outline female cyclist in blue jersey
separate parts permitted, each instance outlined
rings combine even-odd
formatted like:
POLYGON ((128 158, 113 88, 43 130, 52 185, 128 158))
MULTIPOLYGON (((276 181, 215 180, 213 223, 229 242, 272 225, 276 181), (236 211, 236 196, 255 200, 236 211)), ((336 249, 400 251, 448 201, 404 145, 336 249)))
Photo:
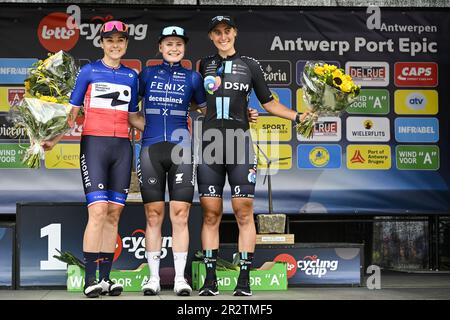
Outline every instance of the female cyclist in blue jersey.
POLYGON ((253 150, 247 117, 248 97, 252 89, 265 110, 273 115, 299 122, 304 116, 286 107, 274 99, 266 84, 263 71, 258 61, 238 53, 234 47, 237 34, 237 27, 232 17, 224 15, 211 18, 208 34, 210 39, 217 49, 217 53, 201 60, 200 71, 205 80, 212 79, 216 85, 211 85, 207 99, 207 111, 203 123, 204 137, 210 128, 222 133, 223 142, 221 146, 223 157, 217 161, 207 161, 206 156, 211 144, 217 142, 203 141, 203 158, 197 169, 197 178, 201 205, 203 209, 202 243, 204 251, 207 274, 203 287, 199 291, 199 295, 215 295, 219 294, 215 271, 219 240, 219 226, 223 210, 222 193, 227 175, 232 193, 232 207, 238 224, 239 232, 238 246, 240 257, 240 272, 237 285, 233 294, 247 296, 252 295, 250 287, 249 276, 256 240, 256 232, 253 214, 253 200, 256 181, 256 172, 257 160, 253 150), (235 143, 235 137, 242 138, 245 152, 239 152, 235 143))
MULTIPOLYGON (((128 26, 120 21, 109 21, 102 26, 100 43, 104 53, 103 58, 83 66, 78 75, 70 100, 72 109, 69 115, 69 125, 73 127, 75 119, 81 106, 84 105, 85 117, 80 146, 80 163, 82 179, 87 203, 89 216, 83 239, 83 250, 85 266, 85 277, 84 294, 89 297, 97 297, 101 294, 120 295, 123 289, 121 285, 112 281, 109 277, 116 244, 119 219, 125 203, 129 187, 132 164, 132 149, 128 136, 128 122, 139 124, 138 105, 138 76, 135 71, 122 65, 119 60, 125 55, 128 44, 128 26), (97 264, 99 268, 99 279, 96 278, 97 264)), ((63 137, 60 136, 52 141, 43 142, 44 149, 49 150, 63 137)))
POLYGON ((162 242, 161 231, 164 216, 166 183, 169 189, 170 203, 170 217, 172 225, 172 247, 175 271, 174 292, 178 295, 190 295, 192 290, 184 276, 189 244, 188 220, 190 207, 193 199, 195 174, 194 166, 191 153, 191 139, 188 126, 189 110, 197 108, 203 109, 206 105, 203 81, 199 73, 182 67, 181 62, 184 56, 186 44, 189 40, 183 28, 176 26, 170 26, 162 29, 159 39, 159 50, 163 58, 162 64, 145 68, 140 75, 140 94, 143 98, 143 109, 145 116, 145 124, 138 173, 147 220, 146 233, 146 248, 150 274, 148 281, 141 287, 145 295, 157 295, 160 291, 160 283, 159 270, 162 242))

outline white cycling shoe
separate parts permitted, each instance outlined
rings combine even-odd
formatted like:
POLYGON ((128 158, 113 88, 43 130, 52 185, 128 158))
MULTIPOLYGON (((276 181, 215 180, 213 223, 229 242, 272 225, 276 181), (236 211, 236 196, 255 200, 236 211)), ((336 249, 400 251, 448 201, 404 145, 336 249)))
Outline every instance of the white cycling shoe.
POLYGON ((184 277, 179 277, 174 279, 174 292, 175 292, 177 296, 190 296, 192 292, 192 289, 184 277))
POLYGON ((142 287, 142 290, 145 296, 157 295, 159 294, 161 289, 160 286, 160 279, 156 277, 150 277, 147 281, 142 287))

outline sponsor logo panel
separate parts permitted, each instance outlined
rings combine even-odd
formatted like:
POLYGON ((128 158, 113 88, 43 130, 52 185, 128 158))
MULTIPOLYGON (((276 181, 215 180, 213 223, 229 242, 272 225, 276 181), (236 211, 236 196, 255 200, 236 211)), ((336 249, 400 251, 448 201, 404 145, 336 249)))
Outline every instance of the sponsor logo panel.
POLYGON ((290 141, 292 138, 292 121, 285 119, 277 117, 271 116, 260 116, 258 119, 256 124, 251 124, 251 133, 253 141, 271 141, 275 142, 280 141, 290 141))
POLYGON ((342 134, 341 135, 342 129, 341 118, 337 117, 319 117, 314 127, 314 134, 312 138, 307 138, 297 133, 297 137, 298 141, 306 142, 327 141, 340 141, 342 134))
POLYGON ((50 151, 45 151, 45 167, 48 169, 80 169, 80 144, 58 144, 50 151))
POLYGON ((298 168, 303 169, 335 169, 341 167, 342 158, 341 145, 324 145, 312 144, 310 145, 299 145, 297 151, 297 164, 298 168))
POLYGON ((0 112, 9 112, 11 106, 20 104, 22 100, 25 93, 25 89, 22 87, 0 87, 0 112))
POLYGON ((31 58, 0 58, 0 84, 18 84, 23 85, 24 80, 28 77, 29 70, 31 69, 33 64, 38 61, 37 59, 31 58))
POLYGON ((389 113, 390 109, 390 97, 388 89, 361 89, 360 95, 358 96, 356 101, 349 106, 346 110, 349 114, 374 114, 385 115, 389 113))
POLYGON ((30 145, 28 144, 0 144, 0 169, 25 169, 29 167, 22 163, 22 159, 25 154, 26 150, 30 145))
POLYGON ((345 65, 345 72, 351 76, 356 84, 360 85, 363 87, 384 87, 389 85, 389 65, 387 62, 373 61, 348 61, 345 65))
MULTIPOLYGON (((292 168, 292 149, 291 145, 285 144, 270 144, 272 145, 264 144, 258 144, 264 154, 272 161, 270 167, 271 171, 273 169, 288 170, 292 168)), ((264 170, 268 168, 267 164, 267 160, 257 147, 255 147, 254 150, 257 156, 258 162, 258 170, 264 170)))
POLYGON ((401 142, 428 142, 433 143, 439 141, 439 122, 437 118, 395 118, 395 137, 396 141, 401 142))
POLYGON ((5 140, 21 140, 28 139, 25 128, 16 128, 13 123, 8 120, 5 116, 0 116, 0 139, 5 140))
POLYGON ((288 60, 258 60, 263 70, 266 83, 270 86, 277 86, 281 85, 281 86, 285 85, 287 86, 291 84, 292 80, 291 62, 288 60))
POLYGON ((349 117, 346 121, 346 132, 348 141, 369 141, 386 142, 390 140, 390 124, 388 118, 380 117, 349 117))
POLYGON ((389 145, 348 145, 346 151, 347 168, 355 170, 387 170, 391 168, 391 163, 392 159, 391 154, 391 149, 389 145))
POLYGON ((432 146, 420 145, 398 145, 396 148, 396 165, 399 170, 438 170, 440 166, 440 151, 438 146, 430 145, 432 146))
POLYGON ((394 93, 394 109, 396 114, 427 115, 437 115, 439 107, 438 102, 438 92, 435 90, 396 90, 394 93))
POLYGON ((396 86, 401 87, 436 87, 438 84, 438 67, 437 63, 431 62, 397 62, 394 66, 395 74, 394 81, 396 86))

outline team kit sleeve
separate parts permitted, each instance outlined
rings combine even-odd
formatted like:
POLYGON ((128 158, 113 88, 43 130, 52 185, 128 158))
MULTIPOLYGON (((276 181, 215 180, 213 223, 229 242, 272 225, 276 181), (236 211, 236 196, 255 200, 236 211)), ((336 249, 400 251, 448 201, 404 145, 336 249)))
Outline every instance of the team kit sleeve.
POLYGON ((133 113, 138 111, 139 109, 138 105, 139 99, 139 94, 140 90, 139 83, 140 83, 138 74, 134 71, 133 70, 134 77, 131 89, 131 98, 128 111, 133 113))
POLYGON ((144 97, 145 95, 146 80, 149 69, 150 68, 146 67, 140 72, 138 82, 138 94, 140 97, 144 97))
POLYGON ((267 103, 273 100, 273 96, 266 83, 264 76, 264 72, 260 64, 257 60, 251 58, 246 61, 249 67, 252 75, 252 84, 256 95, 261 104, 267 103))
POLYGON ((69 103, 76 107, 81 107, 83 104, 86 92, 89 85, 91 81, 91 65, 87 64, 82 67, 79 72, 76 79, 75 85, 70 97, 69 103))
POLYGON ((206 106, 206 93, 204 89, 203 83, 203 79, 199 73, 194 71, 192 73, 192 83, 194 90, 193 100, 194 100, 197 105, 201 108, 207 107, 206 106))

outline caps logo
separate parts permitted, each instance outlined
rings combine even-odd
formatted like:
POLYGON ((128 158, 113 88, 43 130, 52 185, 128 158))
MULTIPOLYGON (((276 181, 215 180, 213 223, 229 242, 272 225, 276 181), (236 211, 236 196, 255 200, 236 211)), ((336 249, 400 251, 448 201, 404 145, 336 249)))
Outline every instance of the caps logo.
POLYGON ((401 87, 436 87, 438 84, 438 67, 437 63, 431 62, 397 62, 394 67, 395 69, 395 85, 401 87))
POLYGON ((48 15, 42 19, 38 27, 37 34, 40 42, 42 46, 46 49, 51 52, 56 52, 60 50, 69 51, 75 46, 78 41, 80 33, 79 28, 69 29, 67 26, 67 20, 70 16, 66 14, 61 12, 55 12, 48 15))

